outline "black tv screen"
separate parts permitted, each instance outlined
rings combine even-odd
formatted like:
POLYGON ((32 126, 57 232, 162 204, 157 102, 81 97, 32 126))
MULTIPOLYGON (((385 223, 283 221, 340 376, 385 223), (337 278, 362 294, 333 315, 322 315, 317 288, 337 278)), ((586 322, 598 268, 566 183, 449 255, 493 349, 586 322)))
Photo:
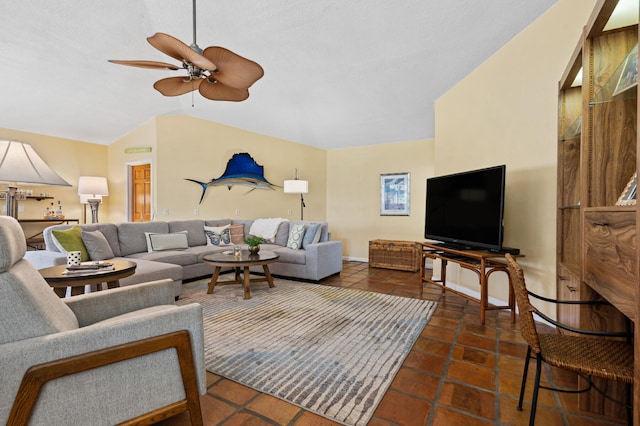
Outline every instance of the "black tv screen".
POLYGON ((454 248, 467 249, 487 249, 502 250, 505 178, 506 165, 492 167, 426 179, 426 201, 425 238, 442 242, 446 245, 454 248))

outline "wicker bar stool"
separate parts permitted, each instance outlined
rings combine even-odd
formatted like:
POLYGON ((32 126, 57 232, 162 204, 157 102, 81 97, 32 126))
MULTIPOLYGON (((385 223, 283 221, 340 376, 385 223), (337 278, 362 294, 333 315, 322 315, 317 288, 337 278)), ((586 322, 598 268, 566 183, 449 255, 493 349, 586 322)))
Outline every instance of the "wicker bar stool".
MULTIPOLYGON (((519 400, 517 407, 521 412, 530 358, 536 358, 536 373, 532 398, 529 425, 534 426, 538 392, 540 388, 564 392, 578 393, 587 391, 593 388, 607 398, 625 406, 629 424, 632 424, 631 388, 633 383, 634 365, 633 345, 626 341, 605 339, 604 336, 623 337, 631 337, 630 333, 587 331, 578 329, 561 324, 540 312, 530 303, 529 296, 552 302, 563 303, 563 302, 537 296, 526 289, 523 271, 511 255, 505 254, 519 311, 520 331, 528 346, 519 400), (562 389, 540 386, 541 365, 543 361, 550 365, 575 372, 587 381, 588 385, 585 389, 562 389), (598 377, 626 383, 628 400, 625 402, 619 401, 605 394, 592 383, 590 377, 598 377), (534 313, 554 325, 577 333, 601 336, 597 338, 560 334, 537 333, 533 316, 534 313)), ((571 302, 575 303, 592 303, 590 302, 571 302)))

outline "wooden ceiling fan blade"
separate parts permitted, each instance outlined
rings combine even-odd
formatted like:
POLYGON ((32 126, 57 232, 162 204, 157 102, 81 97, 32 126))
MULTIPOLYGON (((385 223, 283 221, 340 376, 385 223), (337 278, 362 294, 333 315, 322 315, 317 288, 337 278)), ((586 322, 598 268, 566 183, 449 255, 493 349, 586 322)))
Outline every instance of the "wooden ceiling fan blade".
POLYGON ((203 55, 209 60, 217 65, 218 69, 218 73, 214 75, 214 78, 228 86, 236 88, 248 88, 265 74, 262 67, 255 62, 245 58, 225 48, 213 46, 207 48, 203 51, 203 55))
POLYGON ((166 54, 181 62, 186 61, 204 70, 215 71, 217 68, 215 63, 196 52, 184 43, 176 38, 164 33, 157 33, 154 35, 147 38, 148 42, 157 49, 166 54))
POLYGON ((203 80, 202 79, 189 80, 184 77, 172 77, 168 78, 162 79, 154 83, 153 87, 165 96, 177 96, 191 92, 199 88, 203 80))
POLYGON ((246 100, 249 96, 247 88, 241 89, 228 86, 220 82, 212 83, 205 79, 204 79, 199 88, 199 92, 204 97, 211 100, 226 101, 233 101, 238 102, 246 100))
POLYGON ((141 60, 107 60, 112 63, 129 66, 151 69, 161 69, 178 70, 182 69, 181 67, 167 63, 161 62, 141 60))

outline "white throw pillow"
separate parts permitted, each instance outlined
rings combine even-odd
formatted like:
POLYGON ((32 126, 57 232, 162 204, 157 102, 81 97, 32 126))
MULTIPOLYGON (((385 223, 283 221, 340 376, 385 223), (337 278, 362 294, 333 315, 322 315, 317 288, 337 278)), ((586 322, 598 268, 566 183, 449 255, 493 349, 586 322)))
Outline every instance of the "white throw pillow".
POLYGON ((226 246, 232 244, 231 240, 230 225, 226 225, 221 227, 214 227, 204 226, 204 232, 207 239, 207 246, 226 246))
POLYGON ((281 218, 259 218, 255 219, 250 228, 249 234, 255 236, 261 237, 265 239, 268 243, 274 243, 277 232, 279 227, 281 223, 289 221, 287 219, 281 218))
POLYGON ((187 235, 187 231, 180 231, 182 232, 170 233, 157 233, 145 232, 148 253, 149 252, 168 250, 175 250, 186 249, 188 248, 187 235))
POLYGON ((296 224, 291 227, 287 243, 287 247, 296 250, 302 248, 302 243, 305 233, 306 228, 304 224, 296 224))

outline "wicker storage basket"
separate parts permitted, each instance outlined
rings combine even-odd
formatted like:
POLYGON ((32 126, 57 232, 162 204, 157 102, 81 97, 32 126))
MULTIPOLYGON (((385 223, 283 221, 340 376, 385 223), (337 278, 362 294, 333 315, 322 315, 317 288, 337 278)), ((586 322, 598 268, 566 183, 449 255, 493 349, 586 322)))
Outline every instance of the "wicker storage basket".
POLYGON ((388 240, 373 240, 369 242, 369 266, 373 267, 417 272, 420 268, 421 254, 421 245, 415 242, 388 240))

